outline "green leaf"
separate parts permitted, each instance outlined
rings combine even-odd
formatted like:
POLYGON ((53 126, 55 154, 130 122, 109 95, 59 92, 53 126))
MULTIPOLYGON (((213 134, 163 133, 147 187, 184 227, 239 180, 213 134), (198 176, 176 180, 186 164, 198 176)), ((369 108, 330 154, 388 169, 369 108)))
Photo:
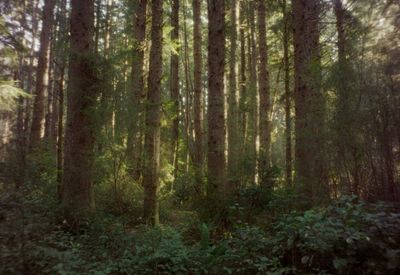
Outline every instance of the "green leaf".
POLYGON ((346 259, 340 258, 335 258, 333 261, 334 268, 337 270, 341 270, 345 268, 346 267, 348 262, 347 261, 346 259))
POLYGON ((10 82, 0 82, 0 111, 13 111, 16 106, 17 106, 18 102, 17 103, 18 98, 22 97, 23 98, 31 98, 31 95, 30 95, 22 90, 14 86, 14 83, 10 82))

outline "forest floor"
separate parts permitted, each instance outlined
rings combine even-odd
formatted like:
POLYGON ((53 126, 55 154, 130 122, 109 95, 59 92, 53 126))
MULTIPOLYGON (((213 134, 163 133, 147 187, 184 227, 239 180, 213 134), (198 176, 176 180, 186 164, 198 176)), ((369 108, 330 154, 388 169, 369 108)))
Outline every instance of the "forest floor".
POLYGON ((361 202, 355 197, 344 198, 327 206, 304 211, 290 211, 282 214, 276 209, 253 209, 239 208, 229 214, 236 222, 222 229, 215 224, 200 222, 195 211, 170 207, 161 213, 162 226, 151 228, 138 223, 139 218, 113 214, 100 210, 80 228, 79 232, 71 232, 66 224, 59 221, 57 207, 54 201, 49 201, 47 194, 25 190, 18 191, 2 190, 0 198, 0 274, 233 274, 400 274, 400 212, 398 207, 382 203, 372 204, 361 202))

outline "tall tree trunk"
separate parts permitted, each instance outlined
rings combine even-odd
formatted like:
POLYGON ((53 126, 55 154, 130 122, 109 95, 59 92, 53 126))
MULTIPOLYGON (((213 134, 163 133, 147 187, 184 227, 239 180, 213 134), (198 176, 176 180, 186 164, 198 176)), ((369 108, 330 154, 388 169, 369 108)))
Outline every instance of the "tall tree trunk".
POLYGON ((259 108, 259 122, 260 142, 259 155, 258 159, 260 183, 263 185, 268 185, 268 172, 270 165, 271 158, 270 157, 271 131, 271 124, 270 117, 271 109, 270 94, 268 64, 268 57, 266 37, 266 11, 265 0, 258 0, 258 35, 259 39, 258 43, 259 49, 259 70, 258 79, 260 103, 259 108))
POLYGON ((93 56, 94 12, 94 0, 83 1, 79 0, 71 0, 70 41, 70 52, 68 78, 67 109, 67 119, 65 135, 64 164, 62 194, 62 205, 67 210, 66 214, 68 219, 79 219, 78 212, 88 210, 94 207, 94 202, 92 194, 92 176, 94 137, 94 129, 93 110, 96 104, 96 97, 97 93, 95 85, 96 80, 92 62, 93 56))
POLYGON ((30 149, 36 148, 39 144, 41 137, 41 133, 43 128, 44 110, 44 99, 46 91, 48 87, 49 50, 50 40, 50 36, 53 23, 53 12, 55 4, 55 0, 45 0, 44 3, 42 19, 43 19, 42 29, 40 37, 40 45, 38 62, 36 74, 36 86, 34 103, 31 129, 30 138, 30 149))
POLYGON ((128 108, 130 116, 128 131, 127 151, 128 159, 130 163, 130 168, 133 179, 138 180, 141 172, 140 161, 140 154, 142 146, 142 140, 140 131, 142 108, 142 98, 144 95, 144 52, 146 29, 146 18, 147 0, 142 0, 138 1, 134 1, 134 16, 133 29, 134 47, 132 55, 132 86, 131 103, 128 108))
POLYGON ((51 142, 50 138, 51 132, 51 122, 53 110, 54 93, 54 89, 53 85, 54 81, 54 62, 55 46, 53 41, 55 40, 55 34, 53 30, 50 35, 49 56, 49 67, 47 73, 48 74, 47 79, 48 79, 47 94, 46 93, 47 99, 46 110, 44 126, 44 138, 48 145, 52 145, 51 142))
POLYGON ((146 125, 144 152, 144 173, 143 177, 144 193, 144 218, 145 222, 156 226, 159 222, 158 187, 159 189, 160 150, 160 122, 161 100, 162 57, 162 34, 163 0, 152 0, 152 15, 151 38, 150 62, 148 84, 148 93, 146 107, 146 117, 145 121, 146 125))
POLYGON ((239 136, 238 135, 239 143, 239 172, 240 178, 239 182, 244 182, 243 177, 245 174, 243 162, 243 159, 245 159, 246 139, 247 127, 247 108, 246 104, 247 96, 247 79, 246 74, 247 70, 246 63, 246 37, 245 28, 246 30, 245 21, 245 2, 241 0, 240 5, 240 10, 241 10, 239 19, 240 23, 240 79, 239 83, 240 87, 239 92, 239 136))
POLYGON ((295 126, 296 132, 296 159, 295 163, 296 167, 296 179, 300 186, 302 193, 315 204, 319 203, 328 196, 326 188, 326 178, 324 160, 324 144, 323 140, 324 136, 324 98, 320 88, 321 75, 320 70, 320 47, 319 40, 320 32, 319 28, 320 0, 292 0, 293 12, 295 63, 295 94, 296 122, 295 126))
POLYGON ((249 87, 247 110, 248 114, 247 121, 247 150, 249 162, 248 165, 249 169, 247 174, 248 176, 248 181, 252 184, 256 182, 257 153, 257 140, 258 130, 257 132, 258 119, 257 104, 258 106, 257 93, 257 52, 256 39, 255 16, 255 3, 252 1, 250 1, 247 6, 247 10, 248 14, 247 18, 250 31, 248 38, 248 56, 249 67, 248 65, 249 73, 249 87))
POLYGON ((59 92, 57 86, 57 82, 60 77, 60 72, 57 64, 55 64, 54 67, 54 81, 53 88, 52 111, 50 120, 49 133, 49 142, 51 146, 54 151, 56 150, 57 142, 57 133, 58 117, 59 111, 58 113, 59 105, 59 92))
MULTIPOLYGON (((172 54, 170 62, 171 62, 170 73, 170 96, 174 106, 173 113, 172 130, 171 134, 172 164, 174 167, 174 177, 177 178, 178 166, 178 155, 179 133, 179 53, 180 51, 178 47, 176 54, 172 54)), ((171 33, 171 40, 176 42, 179 41, 179 0, 173 0, 172 5, 171 21, 171 25, 173 29, 171 33)))
POLYGON ((217 195, 223 191, 227 191, 225 179, 225 135, 224 96, 224 73, 225 51, 225 22, 224 18, 225 8, 224 0, 215 0, 213 1, 208 1, 208 55, 208 112, 207 116, 208 124, 208 186, 207 195, 212 196, 217 195))
MULTIPOLYGON (((29 63, 27 73, 27 93, 33 94, 34 79, 33 75, 33 71, 35 60, 35 56, 36 38, 38 30, 38 15, 36 11, 38 7, 39 0, 34 0, 31 6, 32 26, 31 33, 32 39, 30 47, 29 56, 29 63)), ((25 147, 29 146, 29 141, 31 117, 31 111, 32 107, 31 100, 27 99, 26 102, 26 106, 24 123, 25 137, 25 147)))
POLYGON ((231 185, 234 185, 231 188, 237 187, 239 179, 239 171, 238 166, 239 156, 238 123, 239 118, 237 97, 238 86, 237 77, 238 69, 236 57, 237 55, 237 36, 238 30, 237 17, 238 5, 239 1, 235 0, 231 0, 230 6, 231 15, 230 22, 231 22, 229 31, 230 37, 230 46, 229 69, 229 78, 228 101, 228 116, 227 120, 228 128, 228 179, 231 185))
POLYGON ((204 163, 204 155, 203 118, 203 100, 202 77, 202 68, 203 64, 202 59, 202 45, 201 22, 201 0, 193 0, 193 35, 194 43, 193 41, 194 61, 194 122, 195 144, 194 164, 195 168, 195 174, 199 192, 203 192, 203 187, 202 185, 204 173, 203 167, 204 163))
POLYGON ((67 0, 60 0, 59 9, 57 14, 58 30, 57 37, 58 43, 62 43, 63 47, 58 47, 55 65, 55 85, 54 89, 55 95, 54 101, 55 106, 53 109, 53 115, 52 124, 53 134, 52 141, 56 144, 57 168, 57 175, 58 197, 59 201, 61 201, 63 159, 63 154, 64 110, 64 87, 65 69, 67 61, 67 55, 66 57, 68 37, 66 34, 68 30, 67 21, 68 11, 67 13, 66 4, 67 0))
POLYGON ((283 41, 284 61, 284 72, 285 102, 285 176, 287 185, 290 186, 292 185, 292 130, 291 107, 291 103, 292 97, 290 89, 290 72, 289 49, 289 41, 290 37, 289 26, 289 20, 290 16, 287 10, 287 5, 286 0, 283 0, 284 27, 283 41))
POLYGON ((184 161, 185 173, 187 174, 189 170, 190 159, 193 159, 193 145, 192 147, 193 141, 193 136, 192 113, 192 104, 193 86, 190 75, 189 47, 189 43, 186 17, 187 19, 186 1, 185 6, 183 10, 184 42, 184 58, 183 65, 184 63, 185 81, 185 100, 182 104, 184 111, 185 117, 184 121, 185 135, 185 144, 186 142, 185 151, 185 156, 184 161))

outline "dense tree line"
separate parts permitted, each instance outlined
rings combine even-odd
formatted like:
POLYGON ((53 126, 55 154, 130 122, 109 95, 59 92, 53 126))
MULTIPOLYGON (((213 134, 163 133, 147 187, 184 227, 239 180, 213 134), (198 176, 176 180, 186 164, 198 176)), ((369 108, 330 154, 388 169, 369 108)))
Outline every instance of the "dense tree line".
POLYGON ((43 0, 1 0, 0 5, 0 274, 380 274, 400 274, 400 4, 395 0, 43 0))
MULTIPOLYGON (((117 199, 124 187, 121 182, 129 182, 143 188, 143 217, 148 224, 159 224, 159 190, 177 192, 183 188, 190 189, 185 199, 205 203, 199 208, 221 209, 237 198, 242 190, 250 186, 261 186, 269 190, 292 188, 301 198, 299 204, 306 208, 323 204, 344 194, 354 194, 366 200, 399 201, 400 120, 399 97, 399 4, 395 1, 330 1, 310 0, 276 1, 256 0, 174 1, 60 0, 30 1, 15 0, 1 2, 1 81, 11 83, 32 96, 18 95, 13 98, 13 110, 2 110, 3 145, 2 158, 8 167, 10 182, 21 188, 46 170, 56 171, 55 183, 59 200, 67 217, 80 220, 81 213, 95 209, 96 186, 108 183, 117 199), (47 163, 43 161, 45 155, 51 159, 47 163)), ((1 93, 10 93, 12 85, 7 88, 1 93)))

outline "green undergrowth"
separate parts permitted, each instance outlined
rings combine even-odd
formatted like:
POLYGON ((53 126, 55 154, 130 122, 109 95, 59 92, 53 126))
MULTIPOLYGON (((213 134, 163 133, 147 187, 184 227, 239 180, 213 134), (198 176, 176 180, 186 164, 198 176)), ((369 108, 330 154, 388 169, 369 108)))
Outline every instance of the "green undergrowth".
MULTIPOLYGON (((156 228, 150 228, 143 225, 127 222, 126 217, 121 218, 102 210, 84 224, 79 232, 69 233, 67 224, 57 222, 57 210, 53 202, 43 200, 44 195, 36 194, 24 195, 4 192, 1 198, 0 225, 1 262, 0 274, 400 274, 400 213, 394 207, 386 204, 368 204, 359 201, 354 197, 345 197, 326 207, 313 209, 303 212, 290 211, 286 214, 282 211, 268 219, 268 226, 261 222, 250 223, 238 220, 232 227, 221 232, 215 229, 215 225, 203 223, 191 212, 182 213, 175 225, 172 218, 168 223, 156 228)), ((264 219, 261 211, 257 220, 264 219)))

